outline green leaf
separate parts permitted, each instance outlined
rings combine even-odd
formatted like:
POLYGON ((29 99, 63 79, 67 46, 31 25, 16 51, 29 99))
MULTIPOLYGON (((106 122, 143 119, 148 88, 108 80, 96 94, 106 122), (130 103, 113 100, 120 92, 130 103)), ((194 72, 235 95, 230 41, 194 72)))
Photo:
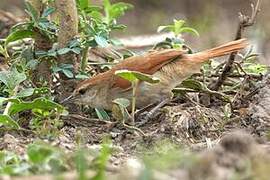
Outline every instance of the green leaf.
POLYGON ((88 76, 83 74, 79 74, 74 77, 77 79, 88 79, 90 77, 88 76))
POLYGON ((116 19, 125 14, 125 10, 126 11, 134 7, 132 5, 127 3, 119 2, 120 3, 116 3, 112 5, 109 11, 111 20, 114 19, 116 19))
POLYGON ((4 83, 7 87, 10 90, 14 90, 15 87, 25 80, 26 80, 27 77, 26 76, 24 73, 19 73, 16 68, 13 68, 12 71, 4 71, 0 72, 0 81, 4 83))
POLYGON ((90 16, 95 20, 99 22, 101 22, 103 18, 103 14, 97 11, 93 11, 89 13, 89 17, 90 16))
POLYGON ((100 151, 99 156, 97 158, 97 170, 96 175, 92 178, 90 179, 95 180, 102 180, 106 179, 106 167, 108 163, 112 150, 111 146, 111 142, 108 140, 106 140, 106 141, 102 143, 102 147, 100 151))
POLYGON ((59 112, 62 112, 64 109, 64 107, 57 103, 50 100, 46 99, 42 97, 40 98, 38 98, 31 102, 27 102, 13 103, 12 104, 9 109, 9 114, 12 115, 16 114, 16 113, 28 110, 39 109, 44 111, 48 111, 55 110, 59 112))
POLYGON ((114 100, 113 99, 113 103, 114 103, 125 108, 126 108, 130 105, 130 101, 128 99, 124 98, 118 98, 114 100))
POLYGON ((198 31, 193 28, 187 27, 183 27, 182 29, 181 27, 180 33, 187 32, 185 33, 190 33, 194 35, 199 36, 199 35, 198 31))
POLYGON ((103 0, 103 4, 106 16, 109 16, 109 11, 111 7, 111 5, 110 0, 103 0))
POLYGON ((171 25, 167 25, 169 26, 159 26, 157 30, 158 33, 166 31, 173 31, 173 26, 171 25))
POLYGON ((67 69, 62 69, 62 72, 69 78, 73 78, 73 72, 71 70, 67 69))
POLYGON ((89 0, 78 0, 79 5, 80 9, 84 10, 89 7, 89 0))
POLYGON ((12 42, 26 38, 31 38, 35 35, 34 34, 32 31, 28 30, 19 30, 14 32, 13 32, 6 38, 5 45, 10 44, 8 43, 12 42))
POLYGON ((199 81, 191 79, 187 79, 185 80, 181 83, 181 87, 183 87, 191 89, 198 91, 203 90, 204 88, 203 84, 199 81))
POLYGON ((248 73, 259 74, 257 75, 262 74, 266 74, 269 70, 269 66, 257 63, 244 63, 243 69, 248 73))
POLYGON ((104 109, 100 108, 95 108, 96 113, 99 119, 102 120, 110 120, 110 118, 106 111, 104 109))
POLYGON ((181 33, 181 30, 185 23, 185 21, 183 20, 175 20, 174 18, 174 33, 177 35, 181 33))
POLYGON ((119 70, 115 71, 115 73, 116 75, 121 77, 131 82, 133 82, 137 80, 138 80, 135 75, 132 71, 124 70, 119 70))
POLYGON ((29 15, 33 21, 37 22, 39 17, 38 18, 38 13, 35 9, 31 4, 32 3, 26 2, 26 11, 29 15))
POLYGON ((42 17, 46 17, 53 13, 55 10, 56 9, 52 7, 48 7, 42 14, 42 17))
POLYGON ((3 103, 8 99, 4 97, 0 97, 0 108, 3 104, 3 103))
POLYGON ((104 37, 100 36, 95 36, 95 40, 98 45, 102 47, 107 47, 109 45, 107 41, 104 37))
POLYGON ((35 89, 33 88, 26 88, 28 89, 24 89, 19 92, 16 96, 17 97, 28 97, 34 94, 35 89))
POLYGON ((82 148, 78 150, 77 151, 75 154, 75 164, 78 176, 79 176, 78 179, 81 180, 85 180, 87 179, 86 172, 88 167, 87 166, 87 162, 86 153, 85 149, 82 149, 82 148))
POLYGON ((138 72, 134 72, 137 79, 139 79, 139 80, 147 82, 153 84, 161 82, 160 81, 158 78, 150 76, 150 75, 145 74, 138 72))
POLYGON ((68 43, 68 47, 72 48, 76 47, 80 47, 81 45, 80 40, 79 42, 79 38, 78 40, 77 38, 72 40, 68 43))
POLYGON ((115 71, 115 73, 116 75, 121 77, 131 82, 133 82, 137 80, 139 80, 147 82, 152 84, 160 82, 158 81, 160 80, 156 78, 149 75, 134 71, 124 70, 119 70, 115 71))
POLYGON ((60 55, 66 54, 72 50, 69 48, 62 48, 58 50, 57 49, 57 53, 60 55))
POLYGON ((0 114, 0 126, 1 124, 7 127, 18 129, 20 128, 19 124, 9 116, 8 115, 4 115, 0 114))
POLYGON ((91 13, 90 14, 93 12, 98 12, 102 10, 103 8, 100 6, 92 5, 84 9, 84 10, 87 14, 91 13))
POLYGON ((79 47, 75 47, 71 49, 72 52, 76 54, 80 54, 80 53, 82 49, 79 47))
POLYGON ((53 149, 47 145, 48 146, 36 144, 29 144, 27 148, 27 155, 30 161, 35 164, 46 164, 50 158, 51 158, 53 153, 53 149))

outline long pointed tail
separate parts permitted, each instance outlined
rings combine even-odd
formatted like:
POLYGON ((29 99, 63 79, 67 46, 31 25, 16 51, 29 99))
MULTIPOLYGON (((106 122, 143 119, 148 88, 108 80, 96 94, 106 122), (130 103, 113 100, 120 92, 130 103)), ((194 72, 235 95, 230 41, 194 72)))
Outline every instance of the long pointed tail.
POLYGON ((231 42, 224 44, 215 48, 214 48, 197 53, 190 55, 194 57, 194 60, 199 61, 207 61, 208 59, 222 56, 230 54, 230 53, 238 51, 245 48, 247 45, 248 47, 248 43, 246 39, 242 39, 238 40, 232 41, 231 42))

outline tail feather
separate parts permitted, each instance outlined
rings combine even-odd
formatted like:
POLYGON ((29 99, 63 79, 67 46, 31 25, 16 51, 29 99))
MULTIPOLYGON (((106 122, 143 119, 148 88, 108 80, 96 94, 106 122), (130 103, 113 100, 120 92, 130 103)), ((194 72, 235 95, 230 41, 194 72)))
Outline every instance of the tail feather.
POLYGON ((238 40, 232 41, 231 42, 224 44, 215 48, 214 48, 197 53, 193 54, 196 56, 194 57, 198 57, 197 61, 207 61, 208 59, 222 56, 227 55, 233 52, 236 52, 240 50, 246 48, 244 47, 248 46, 248 43, 246 39, 242 39, 238 40))
POLYGON ((248 45, 248 43, 246 39, 242 39, 234 41, 233 41, 217 47, 206 51, 208 53, 209 53, 210 58, 212 58, 226 55, 231 53, 234 52, 238 51, 244 48, 248 45))

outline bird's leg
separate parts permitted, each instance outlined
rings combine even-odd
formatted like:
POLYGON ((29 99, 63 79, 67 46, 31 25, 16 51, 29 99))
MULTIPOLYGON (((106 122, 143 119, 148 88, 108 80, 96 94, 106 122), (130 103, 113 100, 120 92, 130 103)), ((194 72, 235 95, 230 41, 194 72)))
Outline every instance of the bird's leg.
POLYGON ((170 99, 168 98, 163 100, 152 109, 148 112, 147 113, 142 119, 141 122, 139 122, 138 126, 141 126, 147 122, 154 117, 154 116, 159 109, 169 102, 170 102, 170 99))

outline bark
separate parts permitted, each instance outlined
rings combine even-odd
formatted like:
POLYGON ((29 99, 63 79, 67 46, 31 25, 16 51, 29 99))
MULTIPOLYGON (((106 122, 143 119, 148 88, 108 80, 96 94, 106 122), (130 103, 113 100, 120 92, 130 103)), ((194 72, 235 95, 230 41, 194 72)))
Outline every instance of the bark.
MULTIPOLYGON (((78 17, 76 5, 76 1, 74 0, 55 0, 55 6, 56 8, 59 21, 59 30, 57 42, 58 42, 58 47, 61 48, 67 47, 69 42, 73 39, 78 35, 78 17)), ((60 93, 58 98, 59 100, 63 100, 65 98, 70 95, 77 83, 73 80, 68 79, 65 75, 61 73, 60 76, 61 86, 59 90, 60 93)), ((75 61, 77 60, 76 55, 72 54, 73 53, 69 53, 67 54, 61 55, 58 59, 58 64, 73 64, 73 73, 77 72, 79 65, 78 67, 79 62, 75 61)), ((71 111, 69 112, 77 112, 79 109, 79 107, 73 104, 70 104, 65 106, 71 111)))
MULTIPOLYGON (((45 59, 41 59, 40 62, 35 70, 34 70, 32 78, 33 83, 38 87, 42 86, 45 84, 46 84, 50 87, 52 83, 51 76, 50 63, 47 59, 43 58, 45 59)), ((35 44, 35 46, 34 44, 36 50, 42 50, 47 51, 52 48, 52 44, 49 39, 40 33, 38 29, 36 31, 35 44)), ((38 17, 41 14, 44 8, 44 3, 43 5, 42 0, 27 0, 34 8, 38 13, 38 17)))
MULTIPOLYGON (((78 34, 78 17, 75 0, 55 0, 55 5, 57 9, 57 13, 59 16, 59 25, 58 44, 59 48, 63 48, 67 46, 70 41, 78 34)), ((72 64, 75 66, 73 67, 78 67, 77 65, 76 58, 74 54, 65 54, 67 55, 60 56, 59 61, 60 65, 61 63, 68 64, 72 64)), ((76 69, 78 69, 77 68, 73 68, 76 69)))

